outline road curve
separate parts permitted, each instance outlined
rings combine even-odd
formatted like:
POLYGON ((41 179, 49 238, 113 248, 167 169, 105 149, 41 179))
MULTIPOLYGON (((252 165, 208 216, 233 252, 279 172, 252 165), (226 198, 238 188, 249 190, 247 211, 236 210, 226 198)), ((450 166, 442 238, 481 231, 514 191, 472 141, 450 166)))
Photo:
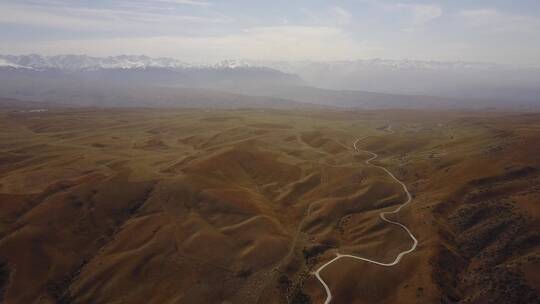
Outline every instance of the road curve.
MULTIPOLYGON (((394 266, 399 263, 404 256, 414 251, 418 245, 418 241, 409 229, 403 224, 386 218, 386 215, 391 214, 397 214, 400 210, 406 206, 412 201, 412 197, 407 187, 403 182, 396 178, 394 174, 384 167, 370 163, 378 157, 378 154, 368 151, 359 149, 357 146, 358 142, 368 137, 364 137, 356 140, 353 145, 355 151, 369 153, 372 157, 365 161, 366 164, 380 169, 384 171, 398 183, 401 185, 407 196, 407 200, 392 211, 381 212, 379 216, 382 220, 400 227, 405 230, 413 241, 411 248, 398 254, 394 260, 389 263, 385 263, 369 259, 354 255, 336 253, 336 256, 331 260, 321 266, 313 273, 321 283, 326 291, 327 297, 324 303, 327 304, 331 302, 332 298, 332 294, 329 287, 320 275, 320 272, 333 263, 343 258, 349 258, 363 261, 381 266, 389 267, 394 266)), ((388 126, 387 131, 394 133, 391 128, 391 126, 388 126)))

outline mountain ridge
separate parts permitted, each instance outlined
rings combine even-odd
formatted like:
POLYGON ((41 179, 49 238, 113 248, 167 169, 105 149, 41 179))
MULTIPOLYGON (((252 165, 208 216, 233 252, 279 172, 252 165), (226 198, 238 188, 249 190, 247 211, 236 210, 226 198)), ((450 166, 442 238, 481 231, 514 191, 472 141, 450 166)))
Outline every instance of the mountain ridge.
POLYGON ((168 57, 151 57, 144 55, 121 55, 102 57, 97 57, 85 55, 78 55, 70 54, 50 56, 46 56, 35 54, 30 54, 26 55, 0 55, 0 67, 6 67, 32 69, 39 70, 54 69, 70 71, 92 71, 100 69, 140 69, 153 68, 176 69, 240 69, 242 68, 269 69, 268 67, 260 66, 256 66, 246 61, 230 59, 221 61, 214 64, 201 64, 189 63, 176 59, 168 57))
POLYGON ((439 69, 449 70, 458 69, 480 69, 485 70, 504 69, 539 68, 536 66, 515 66, 486 62, 452 61, 400 59, 383 59, 379 58, 369 59, 323 61, 266 61, 258 60, 226 59, 212 63, 197 63, 184 61, 170 57, 152 57, 144 55, 132 55, 124 54, 104 57, 72 54, 65 54, 49 56, 36 54, 14 55, 0 55, 0 67, 7 66, 21 68, 45 69, 52 68, 65 70, 108 69, 158 68, 168 68, 172 69, 193 68, 267 68, 292 73, 298 67, 306 67, 313 66, 339 68, 354 66, 367 68, 414 69, 434 70, 439 69))

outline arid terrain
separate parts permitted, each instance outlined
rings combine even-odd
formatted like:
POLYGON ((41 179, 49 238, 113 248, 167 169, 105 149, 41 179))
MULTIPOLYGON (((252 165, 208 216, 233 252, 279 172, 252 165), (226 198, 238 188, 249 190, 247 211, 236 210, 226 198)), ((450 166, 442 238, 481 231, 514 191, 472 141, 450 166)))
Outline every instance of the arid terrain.
POLYGON ((10 105, 0 108, 0 302, 9 303, 324 303, 328 295, 313 272, 335 257, 336 252, 389 263, 412 246, 412 239, 402 227, 382 220, 379 213, 394 210, 408 199, 398 180, 405 184, 413 199, 398 214, 387 214, 388 219, 406 225, 418 240, 418 246, 395 265, 387 267, 350 258, 341 258, 319 272, 333 294, 331 303, 540 303, 540 114, 493 112, 379 110, 375 111, 244 109, 146 109, 48 108, 42 112, 10 105))

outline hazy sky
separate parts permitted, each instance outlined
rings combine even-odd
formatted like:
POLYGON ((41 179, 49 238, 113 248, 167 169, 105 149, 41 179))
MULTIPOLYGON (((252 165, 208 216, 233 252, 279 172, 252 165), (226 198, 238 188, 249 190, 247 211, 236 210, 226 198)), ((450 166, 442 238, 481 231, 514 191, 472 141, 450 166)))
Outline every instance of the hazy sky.
POLYGON ((24 54, 28 53, 57 54, 73 53, 94 55, 139 54, 174 57, 188 61, 212 61, 230 58, 273 60, 306 60, 367 59, 368 58, 483 61, 519 64, 536 64, 540 62, 540 0, 417 0, 413 1, 375 0, 335 1, 303 0, 244 1, 236 0, 169 0, 109 1, 29 0, 7 1, 0 0, 0 54, 24 54))

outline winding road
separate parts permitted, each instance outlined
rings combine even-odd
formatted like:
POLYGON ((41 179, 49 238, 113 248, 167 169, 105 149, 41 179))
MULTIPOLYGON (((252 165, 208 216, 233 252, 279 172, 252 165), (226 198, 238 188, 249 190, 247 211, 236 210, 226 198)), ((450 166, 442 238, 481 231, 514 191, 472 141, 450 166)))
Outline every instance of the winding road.
MULTIPOLYGON (((364 152, 370 154, 372 157, 365 161, 366 164, 380 169, 386 172, 394 180, 401 185, 407 196, 407 200, 392 211, 380 212, 379 217, 384 221, 398 226, 405 230, 413 241, 411 248, 400 253, 396 257, 391 263, 386 263, 354 255, 336 253, 336 257, 321 266, 313 273, 321 283, 326 291, 327 297, 324 303, 327 304, 331 302, 332 298, 332 294, 330 289, 326 282, 321 277, 320 272, 332 264, 343 258, 349 258, 363 261, 381 266, 390 267, 397 265, 404 256, 414 251, 418 245, 418 241, 409 229, 404 224, 388 219, 386 216, 390 214, 397 214, 400 210, 406 206, 412 201, 412 197, 407 187, 403 182, 396 178, 394 174, 384 167, 370 163, 378 157, 378 154, 368 151, 359 149, 357 146, 358 142, 368 137, 364 137, 356 140, 353 145, 355 152, 364 152)), ((388 132, 394 133, 390 125, 387 129, 388 132)))

